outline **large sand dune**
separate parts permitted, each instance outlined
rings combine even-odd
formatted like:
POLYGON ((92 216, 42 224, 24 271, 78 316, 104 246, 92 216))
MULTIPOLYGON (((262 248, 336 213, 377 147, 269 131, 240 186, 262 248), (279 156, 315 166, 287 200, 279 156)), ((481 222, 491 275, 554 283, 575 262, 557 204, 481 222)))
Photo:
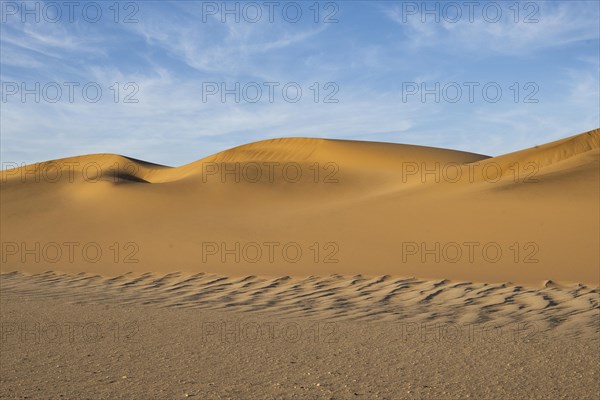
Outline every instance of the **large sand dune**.
POLYGON ((505 282, 539 284, 548 279, 569 283, 599 284, 600 129, 540 146, 496 157, 428 147, 384 143, 296 138, 268 140, 240 146, 174 169, 112 154, 97 154, 58 160, 1 171, 2 271, 42 272, 50 270, 111 275, 129 272, 210 272, 226 276, 267 275, 272 276, 385 275, 481 282, 505 282))

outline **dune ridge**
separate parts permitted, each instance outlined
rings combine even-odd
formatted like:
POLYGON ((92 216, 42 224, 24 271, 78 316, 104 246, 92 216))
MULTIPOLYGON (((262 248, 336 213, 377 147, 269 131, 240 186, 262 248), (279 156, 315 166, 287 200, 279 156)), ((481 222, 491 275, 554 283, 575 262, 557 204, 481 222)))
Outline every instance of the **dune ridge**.
MULTIPOLYGON (((152 183, 166 183, 203 173, 203 165, 207 163, 302 163, 311 164, 317 162, 353 163, 359 161, 365 168, 398 167, 405 161, 451 161, 463 163, 488 158, 482 155, 452 150, 412 145, 327 139, 305 138, 280 138, 259 141, 239 146, 178 167, 170 167, 115 154, 92 154, 47 161, 2 171, 2 182, 35 180, 36 174, 41 174, 46 170, 48 175, 54 178, 56 168, 61 168, 64 173, 63 178, 69 178, 68 172, 81 172, 87 167, 91 179, 102 179, 111 180, 116 177, 128 180, 152 183), (98 171, 102 172, 99 177, 94 174, 98 171)), ((74 174, 76 179, 79 174, 74 174)))
POLYGON ((349 161, 362 163, 364 167, 377 168, 386 167, 393 168, 407 162, 455 162, 465 164, 486 160, 506 164, 513 162, 532 162, 543 168, 591 152, 596 152, 600 147, 600 129, 591 131, 530 148, 495 157, 460 151, 422 146, 388 143, 312 138, 287 138, 269 139, 238 146, 215 154, 194 162, 177 167, 170 167, 121 155, 105 153, 63 158, 7 169, 1 171, 2 183, 32 178, 46 168, 50 176, 59 165, 65 172, 80 171, 87 166, 91 174, 95 168, 105 174, 105 178, 114 178, 117 171, 121 171, 120 177, 126 181, 128 176, 136 180, 151 183, 160 183, 169 182, 194 174, 202 174, 202 163, 293 162, 308 162, 349 161))

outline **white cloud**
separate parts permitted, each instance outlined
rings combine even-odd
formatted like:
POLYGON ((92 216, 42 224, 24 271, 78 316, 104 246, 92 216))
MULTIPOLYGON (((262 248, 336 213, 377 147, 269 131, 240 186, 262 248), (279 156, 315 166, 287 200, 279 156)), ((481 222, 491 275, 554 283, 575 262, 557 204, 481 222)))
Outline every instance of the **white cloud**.
MULTIPOLYGON (((495 53, 510 55, 524 55, 541 50, 568 45, 572 43, 588 40, 595 40, 599 39, 598 26, 599 14, 596 2, 529 2, 540 9, 521 9, 516 23, 512 3, 495 3, 502 4, 502 18, 496 23, 493 18, 484 18, 481 11, 474 13, 475 19, 470 23, 468 16, 467 9, 463 9, 463 15, 455 24, 441 17, 437 24, 431 15, 423 23, 419 12, 415 15, 409 14, 398 5, 384 9, 384 14, 403 28, 408 39, 404 44, 410 48, 419 49, 426 47, 434 47, 442 51, 476 51, 480 54, 495 53), (538 22, 530 23, 523 22, 532 11, 538 22)), ((519 7, 524 7, 525 3, 519 3, 519 7)))

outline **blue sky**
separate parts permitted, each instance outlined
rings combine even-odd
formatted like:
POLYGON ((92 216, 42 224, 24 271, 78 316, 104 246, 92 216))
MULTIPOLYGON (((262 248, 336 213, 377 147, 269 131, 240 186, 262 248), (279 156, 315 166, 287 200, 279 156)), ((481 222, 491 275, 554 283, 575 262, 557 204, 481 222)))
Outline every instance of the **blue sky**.
POLYGON ((474 2, 470 9, 464 1, 448 2, 347 1, 245 2, 157 1, 123 2, 76 2, 71 11, 65 2, 2 2, 2 7, 0 73, 2 92, 0 124, 2 162, 28 163, 87 153, 116 153, 168 165, 181 165, 234 146, 268 138, 298 136, 383 141, 443 147, 496 155, 549 141, 599 127, 599 63, 600 1, 474 2), (221 88, 232 90, 223 102, 221 88), (235 102, 236 81, 239 85, 239 102, 235 102), (273 98, 269 100, 269 87, 273 88, 273 98), (431 93, 421 97, 423 87, 431 93))

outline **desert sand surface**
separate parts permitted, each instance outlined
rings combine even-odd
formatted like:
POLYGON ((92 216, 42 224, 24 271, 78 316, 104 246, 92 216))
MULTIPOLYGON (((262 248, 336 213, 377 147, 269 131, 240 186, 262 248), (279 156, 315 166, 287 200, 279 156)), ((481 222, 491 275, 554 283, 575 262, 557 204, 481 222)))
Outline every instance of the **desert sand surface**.
POLYGON ((598 285, 600 196, 600 129, 494 158, 458 151, 399 144, 296 138, 267 140, 237 147, 174 169, 110 154, 88 155, 3 170, 1 180, 2 271, 44 272, 49 270, 117 275, 127 272, 210 272, 228 276, 262 275, 266 276, 388 275, 496 283, 508 282, 541 285, 545 280, 598 285))
POLYGON ((180 167, 169 167, 111 154, 86 155, 4 170, 1 175, 0 398, 75 399, 252 399, 374 399, 596 399, 600 394, 600 163, 600 129, 497 157, 412 145, 301 138, 273 139, 240 146, 180 167))
POLYGON ((208 274, 128 275, 110 278, 86 274, 75 275, 47 273, 31 276, 12 272, 1 276, 2 352, 0 398, 74 399, 168 399, 185 398, 212 399, 526 399, 597 399, 599 388, 598 288, 582 287, 530 289, 525 287, 400 279, 331 276, 327 277, 263 279, 253 276, 232 279, 208 274))

